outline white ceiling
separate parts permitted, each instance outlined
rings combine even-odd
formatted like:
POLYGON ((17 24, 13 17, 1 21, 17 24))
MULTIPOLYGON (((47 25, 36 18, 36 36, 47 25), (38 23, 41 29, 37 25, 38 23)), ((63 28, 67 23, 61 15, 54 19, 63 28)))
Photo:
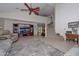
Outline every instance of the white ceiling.
MULTIPOLYGON (((25 9, 26 8, 24 4, 22 3, 0 3, 0 12, 13 12, 20 11, 20 9, 25 9)), ((54 13, 54 8, 55 4, 51 3, 32 3, 32 7, 40 7, 40 15, 46 16, 44 15, 48 16, 54 13)), ((29 3, 29 5, 30 5, 30 4, 29 3)))

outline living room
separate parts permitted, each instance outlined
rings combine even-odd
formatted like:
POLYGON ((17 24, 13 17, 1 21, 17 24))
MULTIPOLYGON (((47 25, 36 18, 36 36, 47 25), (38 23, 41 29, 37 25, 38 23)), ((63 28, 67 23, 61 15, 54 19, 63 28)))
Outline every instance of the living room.
MULTIPOLYGON (((79 12, 79 7, 78 9, 79 4, 56 4, 52 3, 48 4, 50 3, 43 4, 45 3, 36 4, 32 3, 34 4, 21 3, 17 4, 17 3, 12 4, 11 2, 11 4, 3 3, 4 4, 0 4, 1 9, 0 10, 1 11, 0 14, 0 35, 1 39, 0 37, 2 43, 1 44, 0 53, 1 53, 0 55, 9 56, 15 56, 19 55, 26 56, 31 55, 36 56, 40 55, 41 57, 41 55, 48 56, 46 55, 51 56, 55 56, 70 55, 68 54, 72 55, 71 53, 67 53, 70 49, 74 47, 74 44, 77 49, 78 47, 78 43, 75 41, 69 40, 71 41, 66 40, 68 41, 64 40, 66 39, 65 35, 66 31, 70 30, 69 29, 68 26, 68 22, 70 22, 75 21, 75 18, 77 22, 78 18, 78 14, 76 17, 75 15, 79 12), (30 10, 31 14, 29 13, 29 9, 28 9, 26 8, 27 4, 29 7, 31 4, 32 8, 35 8, 35 9, 32 9, 30 10), (37 10, 38 11, 40 10, 39 14, 38 16, 37 10), (39 5, 39 8, 36 8, 34 7, 38 7, 39 5), (69 13, 65 13, 68 11, 69 11, 69 13), (76 9, 76 14, 75 13, 74 9, 75 11, 76 9), (5 40, 5 39, 9 39, 10 40, 5 40), (71 8, 72 6, 72 10, 71 12, 71 8), (27 11, 25 10, 27 9, 27 11), (38 10, 36 9, 38 9, 40 9, 38 10), (8 41, 8 45, 7 43, 8 41), (11 9, 8 9, 9 8, 11 9), (63 10, 64 9, 66 10, 63 10), (6 46, 3 46, 4 45, 6 46)), ((75 50, 73 50, 78 53, 78 48, 76 51, 75 50)))

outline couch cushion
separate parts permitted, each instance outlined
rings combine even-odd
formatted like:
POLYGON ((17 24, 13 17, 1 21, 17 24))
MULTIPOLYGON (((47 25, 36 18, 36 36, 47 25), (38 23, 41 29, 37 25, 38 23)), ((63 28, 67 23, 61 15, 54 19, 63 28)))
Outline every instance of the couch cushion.
POLYGON ((10 33, 11 32, 7 30, 3 30, 3 35, 9 35, 10 33))
POLYGON ((8 37, 4 37, 0 36, 0 40, 6 40, 7 38, 8 37))
POLYGON ((3 30, 1 28, 0 30, 0 35, 4 34, 3 33, 3 30))

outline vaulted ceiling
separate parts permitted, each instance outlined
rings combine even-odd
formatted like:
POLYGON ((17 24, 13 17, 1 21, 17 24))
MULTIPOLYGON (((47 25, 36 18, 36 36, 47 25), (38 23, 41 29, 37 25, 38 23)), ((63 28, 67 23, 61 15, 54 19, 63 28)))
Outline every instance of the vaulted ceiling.
MULTIPOLYGON (((32 5, 32 7, 40 7, 40 12, 39 12, 41 16, 49 16, 54 14, 54 10, 55 4, 51 3, 28 3, 28 5, 32 5)), ((14 12, 19 11, 24 12, 20 10, 21 9, 27 9, 25 5, 22 3, 0 3, 0 12, 14 12)), ((27 11, 23 11, 25 12, 27 11)))

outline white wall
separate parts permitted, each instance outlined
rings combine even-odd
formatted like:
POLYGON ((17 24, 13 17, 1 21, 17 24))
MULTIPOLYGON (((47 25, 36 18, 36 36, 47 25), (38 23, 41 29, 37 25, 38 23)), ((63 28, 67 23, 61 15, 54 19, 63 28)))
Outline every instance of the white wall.
POLYGON ((4 22, 4 30, 9 30, 12 34, 13 32, 13 24, 16 23, 21 23, 26 24, 30 24, 34 25, 34 35, 37 35, 36 30, 37 29, 36 26, 37 24, 36 23, 26 22, 20 21, 10 20, 6 19, 4 22))
POLYGON ((65 3, 67 4, 56 4, 55 13, 55 31, 56 33, 60 33, 61 36, 64 36, 65 31, 68 29, 68 22, 75 21, 79 21, 79 4, 69 4, 65 3))

